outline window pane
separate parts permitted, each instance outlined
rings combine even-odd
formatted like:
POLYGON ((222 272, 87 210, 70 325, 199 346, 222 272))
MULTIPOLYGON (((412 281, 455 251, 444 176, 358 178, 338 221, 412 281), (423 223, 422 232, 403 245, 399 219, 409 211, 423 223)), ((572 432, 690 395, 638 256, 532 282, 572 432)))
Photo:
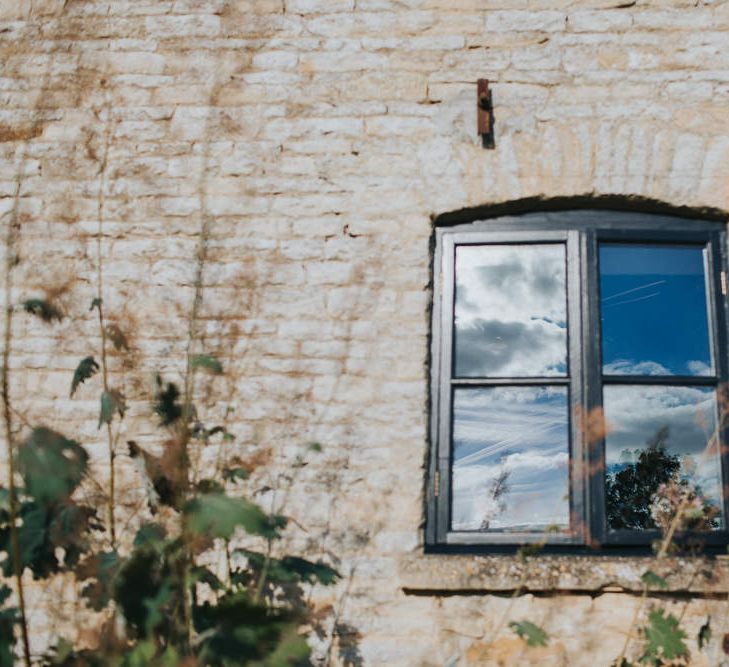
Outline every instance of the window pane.
POLYGON ((494 387, 474 389, 460 388, 455 390, 453 416, 452 529, 468 531, 519 531, 542 532, 549 527, 569 528, 569 449, 568 438, 567 389, 560 387, 494 387))
POLYGON ((697 247, 615 244, 601 244, 600 249, 600 277, 602 328, 603 370, 606 374, 633 375, 709 375, 713 372, 710 352, 704 255, 704 249, 697 247))
POLYGON ((456 252, 455 335, 455 372, 458 377, 497 376, 505 377, 565 375, 567 370, 566 355, 567 330, 566 326, 565 247, 561 244, 458 246, 456 252))
POLYGON ((608 527, 612 529, 656 529, 656 517, 663 516, 670 507, 663 500, 663 510, 655 494, 666 495, 660 487, 674 477, 683 492, 691 492, 698 499, 692 502, 694 509, 704 510, 707 520, 700 520, 694 529, 718 528, 723 525, 721 510, 721 477, 718 447, 712 436, 716 427, 715 393, 713 389, 693 387, 649 386, 605 386, 604 391, 604 410, 608 432, 606 438, 606 502, 608 527))

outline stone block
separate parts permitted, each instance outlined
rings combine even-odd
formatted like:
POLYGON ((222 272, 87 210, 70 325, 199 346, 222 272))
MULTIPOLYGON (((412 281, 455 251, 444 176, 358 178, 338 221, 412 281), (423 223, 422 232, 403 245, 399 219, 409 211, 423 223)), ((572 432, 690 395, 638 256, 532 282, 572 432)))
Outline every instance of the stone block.
POLYGON ((621 33, 631 28, 633 24, 633 15, 629 10, 621 11, 612 9, 610 10, 586 10, 570 12, 568 15, 568 22, 570 29, 578 32, 621 33))
POLYGON ((533 31, 553 32, 563 30, 567 20, 567 15, 560 11, 522 11, 494 10, 486 13, 485 26, 486 31, 499 32, 503 33, 533 31))

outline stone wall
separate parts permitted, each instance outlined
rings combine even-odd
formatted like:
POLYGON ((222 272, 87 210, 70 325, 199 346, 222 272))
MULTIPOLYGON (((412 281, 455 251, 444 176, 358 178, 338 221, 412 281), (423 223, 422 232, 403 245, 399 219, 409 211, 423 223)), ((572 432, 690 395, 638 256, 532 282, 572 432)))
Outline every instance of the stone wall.
MULTIPOLYGON (((0 221, 20 223, 14 300, 48 294, 65 308, 67 319, 53 328, 21 315, 15 319, 12 388, 21 422, 44 422, 92 445, 103 481, 105 447, 97 429, 97 392, 88 385, 70 402, 67 388, 76 363, 99 343, 88 305, 96 291, 99 237, 107 311, 128 335, 133 354, 112 358, 113 382, 124 389, 132 404, 123 435, 157 447, 149 400, 156 369, 172 379, 182 369, 201 229, 207 238, 202 318, 206 348, 222 357, 229 376, 212 390, 209 411, 221 418, 234 403, 229 422, 239 452, 271 451, 272 465, 260 477, 275 480, 308 441, 320 441, 324 450, 300 473, 288 509, 304 529, 291 534, 291 548, 339 555, 344 578, 337 590, 320 593, 347 632, 317 642, 319 655, 342 648, 342 664, 391 665, 607 665, 618 654, 639 598, 630 590, 639 566, 629 563, 608 564, 604 579, 562 587, 537 580, 530 595, 510 598, 520 574, 514 559, 491 561, 423 555, 432 216, 458 209, 531 197, 637 195, 677 205, 729 210, 729 2, 714 0, 187 0, 0 0, 0 221), (475 79, 492 80, 497 147, 484 151, 475 130, 475 79), (548 648, 527 650, 504 623, 513 618, 539 622, 553 638, 548 648), (461 569, 479 575, 464 587, 461 569)), ((718 629, 728 621, 722 589, 670 595, 666 604, 684 617, 696 665, 722 665, 721 636, 701 654, 692 638, 709 613, 718 629)), ((55 625, 78 614, 68 582, 60 582, 57 596, 38 590, 32 600, 35 647, 41 649, 55 625)), ((120 450, 127 492, 140 497, 140 480, 120 450)), ((545 561, 539 567, 570 569, 570 563, 545 561)))

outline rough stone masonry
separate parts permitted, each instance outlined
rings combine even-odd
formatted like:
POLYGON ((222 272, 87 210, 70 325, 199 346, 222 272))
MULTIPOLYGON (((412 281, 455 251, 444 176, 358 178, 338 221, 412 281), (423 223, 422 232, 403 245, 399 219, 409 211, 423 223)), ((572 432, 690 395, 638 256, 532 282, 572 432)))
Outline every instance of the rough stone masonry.
MULTIPOLYGON (((291 536, 291 547, 314 554, 337 553, 344 578, 336 590, 320 591, 321 605, 331 604, 340 629, 314 644, 321 663, 380 665, 607 665, 618 654, 638 600, 640 567, 631 559, 541 559, 527 580, 530 594, 510 598, 521 573, 515 558, 424 556, 422 542, 428 415, 428 353, 432 216, 461 208, 533 197, 636 195, 675 205, 729 210, 729 2, 719 0, 0 0, 0 221, 21 223, 13 300, 51 294, 68 315, 54 328, 20 315, 15 319, 11 388, 21 423, 46 423, 91 445, 103 480, 105 445, 96 427, 97 393, 84 386, 70 402, 67 387, 76 362, 98 343, 88 308, 97 280, 97 248, 103 260, 104 297, 110 315, 127 333, 133 354, 111 358, 113 376, 131 400, 124 433, 155 446, 149 399, 156 370, 172 378, 182 368, 201 228, 207 235, 202 322, 206 348, 218 353, 229 372, 225 385, 211 389, 210 411, 227 414, 240 451, 270 451, 269 476, 287 467, 305 441, 320 441, 324 450, 301 473, 288 509, 304 529, 291 536), (475 128, 475 81, 491 80, 496 118, 496 148, 484 151, 475 128), (540 624, 552 638, 547 648, 527 649, 502 621, 524 618, 540 624)), ((695 665, 729 665, 719 643, 729 621, 723 574, 712 586, 663 600, 684 621, 695 665), (719 632, 702 653, 693 638, 709 614, 719 632)), ((36 651, 79 612, 70 580, 51 590, 32 590, 31 621, 36 651)), ((141 481, 121 450, 119 457, 128 493, 142 495, 141 481)), ((692 591, 692 582, 681 579, 671 588, 692 591)), ((679 563, 673 570, 684 575, 692 563, 679 563)))

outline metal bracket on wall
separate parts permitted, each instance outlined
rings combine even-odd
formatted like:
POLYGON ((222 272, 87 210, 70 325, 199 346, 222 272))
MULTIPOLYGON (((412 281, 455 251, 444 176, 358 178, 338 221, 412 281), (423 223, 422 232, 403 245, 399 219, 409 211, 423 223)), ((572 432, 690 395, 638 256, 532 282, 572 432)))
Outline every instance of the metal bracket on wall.
POLYGON ((495 147, 494 136, 494 123, 492 99, 492 94, 489 88, 489 81, 486 79, 477 79, 477 118, 478 132, 482 139, 482 144, 484 148, 492 149, 495 147))

